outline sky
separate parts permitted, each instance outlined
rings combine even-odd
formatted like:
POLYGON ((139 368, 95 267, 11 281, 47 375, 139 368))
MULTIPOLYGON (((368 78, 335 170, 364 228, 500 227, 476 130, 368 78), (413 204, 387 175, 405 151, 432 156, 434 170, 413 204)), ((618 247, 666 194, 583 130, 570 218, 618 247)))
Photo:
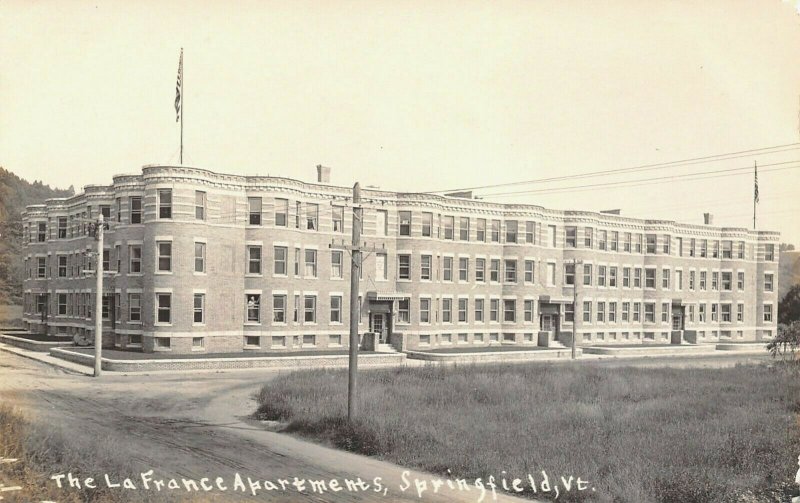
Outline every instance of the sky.
POLYGON ((332 167, 332 183, 349 186, 356 182, 397 191, 434 191, 503 184, 474 191, 485 200, 587 210, 620 209, 623 215, 702 224, 703 212, 713 212, 717 226, 753 227, 753 162, 759 163, 758 229, 781 231, 783 241, 800 246, 800 23, 797 4, 785 1, 501 1, 328 1, 324 2, 42 1, 0 1, 0 165, 22 177, 60 187, 110 183, 113 174, 138 172, 144 164, 178 164, 180 129, 173 106, 179 50, 184 49, 184 164, 226 173, 276 175, 315 181, 317 163, 332 167), (523 182, 781 146, 788 147, 734 158, 607 176, 532 183, 523 182), (660 179, 626 186, 575 187, 653 178, 660 179), (694 173, 695 179, 673 177, 694 173))

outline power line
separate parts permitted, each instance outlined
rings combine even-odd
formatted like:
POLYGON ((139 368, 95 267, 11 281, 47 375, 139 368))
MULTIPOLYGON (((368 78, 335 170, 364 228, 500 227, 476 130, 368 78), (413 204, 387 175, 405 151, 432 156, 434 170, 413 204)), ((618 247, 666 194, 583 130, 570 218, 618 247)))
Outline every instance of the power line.
POLYGON ((752 156, 756 154, 771 154, 800 149, 800 143, 787 144, 713 155, 679 160, 661 163, 641 165, 632 167, 598 171, 573 175, 568 175, 488 185, 422 192, 426 194, 435 194, 439 193, 478 190, 539 183, 596 177, 614 174, 653 170, 684 165, 702 164, 708 162, 714 162, 752 156))
MULTIPOLYGON (((497 193, 481 194, 480 197, 505 197, 519 195, 525 195, 545 193, 560 193, 587 190, 593 190, 597 188, 622 187, 629 187, 667 181, 690 181, 728 176, 735 176, 749 173, 753 166, 743 167, 684 174, 659 177, 644 178, 632 180, 600 183, 561 187, 528 190, 497 193), (713 175, 711 176, 700 176, 702 175, 713 175)), ((800 163, 800 159, 775 163, 766 164, 762 166, 775 166, 796 163, 800 163)), ((762 171, 766 172, 800 168, 799 165, 779 168, 763 169, 762 171)))

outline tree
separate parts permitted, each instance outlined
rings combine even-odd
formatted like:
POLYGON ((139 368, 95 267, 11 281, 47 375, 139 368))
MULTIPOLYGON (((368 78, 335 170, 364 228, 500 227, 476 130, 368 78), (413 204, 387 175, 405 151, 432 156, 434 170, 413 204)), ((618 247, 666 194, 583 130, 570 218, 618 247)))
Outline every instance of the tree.
POLYGON ((780 243, 779 246, 779 250, 780 252, 787 251, 791 251, 795 250, 795 246, 792 244, 784 243, 780 243))
POLYGON ((778 322, 782 324, 788 325, 796 321, 800 321, 800 284, 795 284, 791 288, 779 303, 778 310, 778 322))
POLYGON ((787 360, 792 361, 796 361, 796 353, 800 345, 800 321, 795 321, 789 325, 778 325, 778 335, 767 345, 767 349, 774 358, 780 356, 783 361, 787 360))

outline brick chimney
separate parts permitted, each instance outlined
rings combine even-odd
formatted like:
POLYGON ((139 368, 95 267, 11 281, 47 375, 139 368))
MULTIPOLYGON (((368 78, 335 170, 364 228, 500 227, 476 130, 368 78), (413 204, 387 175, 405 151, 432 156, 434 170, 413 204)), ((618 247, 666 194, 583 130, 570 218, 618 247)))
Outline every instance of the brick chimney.
POLYGON ((317 179, 318 183, 323 183, 330 184, 330 173, 331 169, 330 167, 326 167, 322 165, 317 165, 317 179))
POLYGON ((707 225, 713 225, 713 214, 709 213, 704 213, 704 224, 707 225))

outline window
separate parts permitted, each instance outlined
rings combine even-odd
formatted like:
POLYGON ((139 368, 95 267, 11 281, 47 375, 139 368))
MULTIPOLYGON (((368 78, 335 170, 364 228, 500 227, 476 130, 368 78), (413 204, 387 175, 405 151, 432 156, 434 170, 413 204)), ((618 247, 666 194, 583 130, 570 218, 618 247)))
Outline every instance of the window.
POLYGON ((195 218, 198 220, 205 220, 206 216, 206 192, 202 191, 195 191, 195 218))
POLYGON ((306 203, 306 226, 307 230, 319 230, 318 223, 318 204, 312 203, 306 203))
POLYGON ((137 322, 141 321, 141 294, 137 293, 128 293, 128 308, 129 306, 128 320, 132 322, 137 322))
POLYGON ((486 219, 479 218, 477 221, 476 231, 477 235, 476 237, 477 241, 482 242, 486 242, 486 219))
POLYGON ((637 236, 636 245, 635 249, 636 253, 642 253, 643 239, 643 235, 639 234, 637 236))
POLYGON ((634 304, 633 302, 633 322, 639 322, 640 320, 641 305, 639 302, 635 302, 634 304))
POLYGON ((706 290, 707 271, 700 271, 699 282, 699 290, 703 291, 706 290))
POLYGON ((500 240, 500 221, 498 220, 492 220, 491 223, 491 242, 499 242, 500 240))
POLYGON ((556 263, 548 263, 546 268, 547 272, 547 286, 555 286, 556 282, 556 263))
POLYGON ((624 237, 623 248, 624 252, 631 252, 631 249, 632 237, 631 233, 625 233, 624 237))
POLYGON ((616 288, 617 286, 617 267, 609 267, 609 273, 608 286, 612 288, 616 288))
POLYGON ((420 278, 423 280, 431 280, 432 255, 421 255, 421 261, 420 278))
POLYGON ((301 229, 302 211, 302 204, 300 201, 296 201, 295 208, 295 228, 297 229, 301 229))
POLYGON ((625 288, 629 288, 631 285, 630 280, 631 272, 631 268, 627 267, 623 268, 622 286, 625 288))
POLYGON ((641 288, 642 286, 642 269, 640 268, 635 268, 634 271, 634 288, 641 288))
POLYGON ((378 253, 375 255, 376 261, 375 260, 376 268, 376 280, 384 281, 387 280, 388 273, 387 266, 387 255, 384 253, 378 253))
POLYGON ((406 254, 398 254, 398 278, 407 280, 410 279, 411 259, 410 255, 406 254))
POLYGON ((430 315, 431 299, 427 298, 420 298, 420 312, 419 310, 420 315, 419 317, 420 323, 430 323, 430 315))
POLYGON ((459 281, 468 281, 469 277, 468 271, 469 263, 469 258, 463 257, 459 257, 459 281))
POLYGON ((260 323, 260 308, 261 294, 248 294, 246 297, 246 321, 253 323, 260 323))
POLYGON ((475 311, 474 322, 484 322, 484 299, 475 299, 474 302, 475 307, 475 311))
POLYGON ((42 222, 38 222, 37 241, 40 242, 45 242, 46 240, 46 223, 42 222))
POLYGON ((745 242, 741 240, 738 244, 737 253, 737 258, 742 259, 746 258, 745 257, 745 242))
POLYGON ((774 245, 775 244, 766 244, 765 247, 765 261, 775 261, 774 245))
POLYGON ((732 272, 722 272, 721 275, 722 290, 727 291, 732 291, 732 272))
POLYGON ((332 215, 332 223, 334 232, 344 232, 344 207, 334 207, 331 209, 332 215))
POLYGON ((490 299, 490 321, 495 322, 499 321, 499 299, 490 299))
POLYGON ((596 317, 598 323, 604 323, 605 321, 605 302, 599 301, 601 302, 597 302, 597 306, 596 317))
POLYGON ((737 288, 740 292, 744 290, 745 280, 745 276, 744 272, 738 270, 737 275, 737 288))
POLYGON ((593 228, 589 227, 586 227, 584 231, 584 244, 585 248, 587 248, 591 249, 593 245, 592 240, 593 242, 593 228))
POLYGON ((607 245, 606 241, 607 235, 607 231, 603 230, 599 230, 598 233, 598 249, 603 251, 607 249, 607 245))
POLYGON ((158 323, 171 323, 171 293, 157 293, 156 298, 157 314, 156 319, 158 323))
POLYGON ((731 316, 732 315, 731 308, 732 308, 731 304, 721 304, 721 322, 730 322, 732 321, 731 316))
POLYGON ((646 237, 646 253, 649 254, 655 254, 656 252, 656 235, 654 234, 647 234, 646 237))
MULTIPOLYGON (((332 250, 331 255, 331 278, 343 278, 343 252, 340 250, 332 250)), ((284 255, 286 249, 284 247, 284 255)), ((284 265, 284 272, 285 270, 285 263, 284 265)))
POLYGON ((399 235, 404 236, 411 236, 411 211, 399 211, 399 235))
POLYGON ((609 242, 609 247, 611 251, 617 251, 618 249, 618 245, 619 235, 618 231, 612 231, 611 234, 609 242))
POLYGON ((584 264, 583 269, 583 285, 586 286, 591 286, 592 284, 592 264, 584 264))
POLYGON ((588 323, 590 323, 592 319, 592 315, 591 311, 592 303, 589 301, 584 301, 583 304, 582 316, 583 322, 588 323))
POLYGON ((605 287, 606 285, 606 266, 600 265, 598 267, 597 286, 600 287, 605 287))
POLYGON ((306 277, 317 278, 317 250, 311 249, 306 249, 304 254, 305 258, 305 269, 304 276, 306 277))
POLYGON ((510 259, 512 260, 507 259, 505 262, 505 273, 504 282, 509 283, 516 283, 517 279, 517 260, 510 259))
POLYGON ((467 217, 459 217, 459 239, 462 241, 469 241, 469 235, 470 231, 469 227, 470 219, 467 217))
POLYGON ((443 281, 452 281, 453 257, 443 257, 443 281))
POLYGON ((467 313, 468 309, 468 298, 458 298, 458 322, 464 323, 468 321, 468 317, 467 313))
POLYGON ((719 277, 719 273, 713 270, 712 275, 711 288, 713 291, 717 291, 719 286, 718 283, 719 277))
POLYGON ((524 322, 533 322, 533 311, 534 309, 532 300, 523 300, 524 318, 524 322))
POLYGON ((772 322, 772 305, 770 304, 764 304, 763 307, 763 318, 764 322, 772 322))
POLYGON ((655 323, 655 303, 644 303, 645 311, 645 317, 644 319, 645 323, 655 323))
POLYGON ((568 226, 565 228, 566 236, 566 246, 574 249, 577 245, 577 228, 573 226, 568 226))
POLYGON ((535 278, 534 269, 534 260, 525 260, 524 265, 525 268, 524 273, 524 281, 527 283, 533 283, 535 278))
POLYGON ((450 323, 452 320, 452 299, 448 298, 442 298, 442 322, 446 323, 450 323))
POLYGON ((193 322, 196 324, 200 324, 204 323, 204 315, 205 295, 201 293, 195 293, 193 296, 193 322))
POLYGON ((726 240, 722 242, 722 258, 725 259, 731 259, 732 257, 732 241, 726 240))
POLYGON ((58 258, 58 277, 66 277, 67 275, 67 256, 63 255, 59 255, 58 258))
POLYGON ((44 257, 37 257, 37 277, 40 278, 45 278, 46 276, 46 258, 44 257))
POLYGON ((662 317, 662 322, 665 323, 669 322, 670 307, 670 303, 662 303, 661 309, 662 317))
POLYGON ((171 339, 167 337, 155 337, 154 340, 155 347, 159 349, 166 349, 164 350, 170 349, 171 345, 171 339))
POLYGON ((711 307, 711 321, 718 321, 718 304, 712 302, 711 307))
POLYGON ((206 244, 201 242, 194 242, 194 271, 201 273, 205 272, 205 264, 206 244))
POLYGON ((102 266, 102 270, 105 271, 110 271, 110 250, 106 248, 103 251, 102 266))
POLYGON ((172 193, 171 189, 159 189, 158 193, 159 219, 172 219, 172 193))
POLYGON ((683 275, 681 270, 676 270, 675 273, 675 287, 678 291, 683 289, 683 275))
POLYGON ((260 337, 258 336, 245 336, 244 339, 244 346, 247 347, 260 347, 260 337))
POLYGON ((286 323, 286 308, 287 296, 279 294, 280 295, 273 295, 273 323, 286 323))
MULTIPOLYGON (((57 297, 58 305, 58 315, 67 315, 67 294, 59 293, 57 297)), ((107 297, 103 297, 103 301, 107 303, 107 297)), ((107 314, 102 318, 108 318, 107 314)), ((105 307, 106 312, 108 307, 105 307)))
POLYGON ((275 226, 286 227, 288 223, 288 199, 276 198, 275 201, 275 215, 274 220, 275 226))
POLYGON ((738 305, 737 303, 737 322, 743 322, 744 320, 744 304, 739 303, 738 305))
POLYGON ((629 321, 630 313, 630 303, 628 302, 623 302, 622 304, 621 319, 622 322, 627 322, 629 321))
POLYGON ((342 323, 342 296, 330 296, 330 323, 342 323))
POLYGON ((525 235, 526 243, 531 244, 535 244, 535 222, 527 221, 525 229, 525 235))
POLYGON ((671 270, 667 268, 663 268, 665 269, 662 269, 662 289, 668 289, 670 288, 670 284, 671 270))
POLYGON ((121 249, 120 245, 115 245, 114 250, 114 254, 116 261, 116 271, 117 273, 121 273, 121 249))
POLYGON ((63 239, 67 238, 67 218, 65 217, 59 217, 58 220, 58 228, 57 230, 59 239, 63 239))
POLYGON ((556 226, 554 225, 548 225, 548 245, 551 247, 555 248, 556 246, 556 226))
POLYGON ((504 309, 504 318, 503 318, 505 322, 516 322, 516 301, 512 299, 506 299, 503 301, 504 309))
POLYGON ((652 268, 647 268, 649 269, 645 269, 645 288, 655 288, 656 280, 656 269, 652 268))
POLYGON ((608 309, 609 307, 608 314, 608 319, 609 323, 615 323, 616 321, 617 302, 609 302, 608 309))
POLYGON ((574 322, 574 311, 575 305, 571 303, 566 303, 568 304, 564 304, 564 321, 567 322, 574 322))
POLYGON ((506 221, 506 243, 517 243, 517 237, 518 225, 517 221, 513 220, 506 221))
POLYGON ((158 271, 166 272, 170 272, 171 270, 172 242, 168 241, 161 241, 157 242, 158 258, 158 271))
POLYGON ((454 240, 454 216, 443 216, 444 232, 444 239, 449 240, 454 240))
MULTIPOLYGON (((287 275, 287 271, 288 251, 287 247, 279 246, 274 246, 274 266, 273 270, 274 274, 279 275, 287 275)), ((332 254, 341 253, 340 251, 333 251, 332 254)))
POLYGON ((192 349, 195 350, 200 350, 204 349, 204 337, 193 337, 192 340, 192 349))
POLYGON ((495 282, 499 282, 500 259, 490 259, 490 281, 495 282))
POLYGON ((130 218, 130 224, 140 224, 142 221, 142 198, 139 196, 133 196, 129 198, 130 218))
POLYGON ((663 238, 663 253, 667 255, 671 254, 670 253, 671 237, 670 235, 664 235, 663 238))
POLYGON ((567 263, 569 264, 564 264, 564 284, 571 286, 575 284, 575 263, 571 264, 567 263))
POLYGON ((262 251, 261 246, 247 246, 248 262, 248 274, 261 274, 261 263, 262 251))
POLYGON ((305 295, 304 298, 304 322, 309 323, 316 323, 316 296, 312 295, 305 295))
POLYGON ((398 300, 398 323, 410 323, 410 300, 406 298, 398 300))
POLYGON ((475 274, 475 278, 476 282, 485 282, 485 258, 476 258, 475 274))
POLYGON ((707 241, 708 240, 704 239, 700 241, 700 245, 699 256, 704 259, 707 255, 707 241))
POLYGON ((422 237, 432 237, 432 232, 433 214, 429 212, 422 212, 422 237))
POLYGON ((772 292, 773 290, 773 278, 774 278, 773 274, 768 273, 764 275, 764 290, 767 292, 772 292))

